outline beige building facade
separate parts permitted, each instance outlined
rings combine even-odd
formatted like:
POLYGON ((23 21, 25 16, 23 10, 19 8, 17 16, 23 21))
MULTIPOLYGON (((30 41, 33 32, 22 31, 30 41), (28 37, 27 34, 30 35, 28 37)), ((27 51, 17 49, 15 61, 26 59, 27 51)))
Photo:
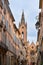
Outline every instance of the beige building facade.
POLYGON ((2 0, 4 1, 0 0, 0 65, 17 65, 24 59, 25 60, 26 53, 25 49, 22 45, 22 42, 19 38, 20 33, 15 24, 14 25, 15 20, 9 7, 9 3, 8 0, 2 0), (23 50, 22 51, 22 49, 23 49, 23 50), (25 54, 25 55, 24 56, 24 54, 25 54))

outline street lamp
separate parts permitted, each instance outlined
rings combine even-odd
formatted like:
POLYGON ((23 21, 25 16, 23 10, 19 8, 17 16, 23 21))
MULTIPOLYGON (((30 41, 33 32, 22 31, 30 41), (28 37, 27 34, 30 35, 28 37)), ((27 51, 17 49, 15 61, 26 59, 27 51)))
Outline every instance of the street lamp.
POLYGON ((40 28, 40 22, 38 20, 35 25, 37 27, 35 28, 39 30, 40 28))

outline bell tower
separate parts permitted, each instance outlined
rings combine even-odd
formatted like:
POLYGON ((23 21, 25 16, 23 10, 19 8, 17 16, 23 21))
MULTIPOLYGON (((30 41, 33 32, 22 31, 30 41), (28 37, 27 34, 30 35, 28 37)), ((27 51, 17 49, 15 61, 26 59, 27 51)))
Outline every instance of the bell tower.
POLYGON ((22 13, 21 22, 19 24, 19 30, 21 34, 21 38, 23 42, 27 42, 27 23, 25 23, 24 10, 22 13))

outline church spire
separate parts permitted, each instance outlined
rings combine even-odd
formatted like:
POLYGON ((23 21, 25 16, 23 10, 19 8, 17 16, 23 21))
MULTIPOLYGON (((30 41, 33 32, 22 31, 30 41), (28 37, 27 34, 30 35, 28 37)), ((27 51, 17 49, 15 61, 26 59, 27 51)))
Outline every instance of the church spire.
POLYGON ((27 28, 27 23, 25 23, 25 19, 24 10, 22 11, 21 22, 19 24, 19 28, 23 23, 27 28))
POLYGON ((24 23, 25 21, 24 15, 24 11, 23 10, 22 15, 21 22, 24 23))

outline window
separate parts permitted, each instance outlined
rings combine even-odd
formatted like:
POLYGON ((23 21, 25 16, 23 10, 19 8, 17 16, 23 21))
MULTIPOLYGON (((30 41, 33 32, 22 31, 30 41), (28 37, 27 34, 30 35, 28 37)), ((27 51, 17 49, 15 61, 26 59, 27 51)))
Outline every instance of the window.
POLYGON ((4 0, 2 0, 3 6, 4 4, 4 0))
POLYGON ((2 13, 0 10, 0 18, 2 14, 2 13))
POLYGON ((21 27, 24 28, 24 26, 21 27))
POLYGON ((10 24, 9 26, 9 32, 11 36, 12 34, 12 29, 10 24))
POLYGON ((11 65, 14 65, 14 56, 11 56, 11 65))
POLYGON ((33 55, 34 55, 34 51, 31 51, 30 54, 33 55))
POLYGON ((5 25, 6 23, 6 28, 8 31, 8 21, 6 21, 5 25))
POLYGON ((24 32, 22 32, 22 39, 24 39, 24 32))
POLYGON ((2 19, 4 25, 5 23, 5 18, 2 14, 2 19))
POLYGON ((5 19, 3 15, 2 16, 2 20, 4 20, 5 19))
POLYGON ((6 59, 6 64, 9 65, 10 65, 10 56, 7 56, 6 59))

